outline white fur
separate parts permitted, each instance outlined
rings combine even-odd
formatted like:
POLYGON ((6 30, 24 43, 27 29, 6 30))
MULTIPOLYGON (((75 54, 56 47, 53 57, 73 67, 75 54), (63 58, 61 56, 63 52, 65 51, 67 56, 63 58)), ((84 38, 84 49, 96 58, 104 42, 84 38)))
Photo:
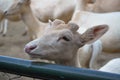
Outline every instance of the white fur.
MULTIPOLYGON (((1 12, 0 13, 4 13, 4 11, 5 11, 11 6, 14 1, 15 0, 0 0, 0 10, 1 12)), ((7 31, 7 25, 8 27, 7 23, 8 25, 8 20, 3 18, 1 19, 0 20, 0 34, 1 32, 4 36, 5 35, 7 31)), ((0 16, 4 17, 4 14, 0 15, 0 16)))
MULTIPOLYGON (((44 22, 48 22, 49 19, 53 20, 56 19, 61 19, 65 21, 66 22, 68 22, 71 18, 75 8, 75 1, 73 0, 64 0, 66 1, 62 0, 31 0, 31 4, 27 6, 30 6, 32 11, 33 15, 39 19, 40 21, 44 22)), ((28 30, 28 31, 30 34, 30 36, 33 36, 33 34, 35 39, 36 36, 36 34, 35 36, 33 30, 36 30, 32 25, 32 27, 28 25, 23 19, 24 18, 20 19, 21 21, 22 19, 25 23, 26 24, 27 24, 28 30), (32 30, 28 29, 31 27, 32 30), (30 32, 31 31, 33 32, 30 32)), ((11 8, 10 8, 6 11, 10 11, 11 8)), ((31 21, 28 22, 31 24, 31 21)), ((13 7, 15 4, 17 3, 13 4, 13 7)), ((17 13, 15 14, 19 14, 21 13, 17 13)), ((13 16, 15 15, 10 15, 13 16)), ((19 0, 21 1, 23 0, 19 0)), ((7 18, 9 18, 8 16, 7 18)), ((28 18, 27 20, 29 20, 28 18)), ((34 31, 36 32, 38 31, 34 31)), ((33 23, 32 24, 33 26, 33 23)))
MULTIPOLYGON (((105 25, 97 26, 96 27, 98 29, 101 27, 104 27, 104 29, 100 30, 100 34, 98 30, 97 33, 95 37, 89 40, 87 37, 89 37, 93 34, 95 34, 91 32, 92 29, 91 27, 87 32, 85 31, 83 34, 77 33, 74 31, 79 28, 78 27, 76 24, 72 24, 71 27, 69 23, 67 24, 63 23, 59 24, 58 25, 62 25, 61 28, 56 29, 57 27, 57 24, 55 27, 54 25, 58 22, 61 23, 58 21, 57 20, 52 23, 54 24, 51 24, 51 28, 46 31, 41 37, 30 42, 25 46, 25 51, 31 56, 35 56, 33 57, 40 58, 50 60, 52 60, 56 62, 57 64, 61 64, 71 66, 82 67, 86 68, 90 68, 94 69, 93 66, 94 64, 97 60, 97 58, 96 58, 102 50, 101 51, 102 46, 101 42, 98 40, 99 41, 95 41, 104 34, 103 33, 107 31, 108 30, 108 26, 105 25), (70 41, 67 41, 63 39, 62 40, 62 36, 66 36, 70 41), (83 40, 86 39, 84 44, 81 40, 83 40), (69 26, 67 29, 63 26, 68 26, 69 24, 69 26), (91 44, 87 44, 89 42, 89 41, 92 42, 91 44), (82 39, 82 35, 86 35, 83 37, 82 39), (86 44, 84 47, 81 47, 85 44, 86 44), (90 34, 86 33, 89 32, 90 30, 90 34), (88 65, 85 64, 88 63, 88 65), (79 49, 79 51, 77 50, 79 49), (34 47, 35 46, 37 47, 34 47), (32 47, 34 48, 31 48, 32 47), (78 54, 77 52, 78 51, 78 54)), ((95 27, 93 28, 95 29, 95 27)), ((61 26, 58 26, 59 27, 61 26)))
POLYGON ((120 10, 120 0, 96 0, 94 4, 92 6, 92 10, 89 11, 102 13, 109 12, 119 12, 120 10))
POLYGON ((109 62, 99 69, 99 71, 102 71, 107 72, 120 74, 120 58, 116 58, 109 61, 109 62))
POLYGON ((110 28, 108 32, 102 37, 99 39, 102 41, 103 45, 103 50, 107 52, 120 52, 120 43, 119 45, 120 41, 120 31, 119 33, 120 29, 120 22, 119 24, 120 18, 119 19, 120 15, 120 12, 105 13, 99 14, 100 13, 95 13, 84 11, 79 11, 79 10, 75 12, 71 21, 72 22, 73 22, 79 25, 81 30, 81 28, 85 28, 87 29, 92 26, 103 24, 107 24, 109 27, 110 28))

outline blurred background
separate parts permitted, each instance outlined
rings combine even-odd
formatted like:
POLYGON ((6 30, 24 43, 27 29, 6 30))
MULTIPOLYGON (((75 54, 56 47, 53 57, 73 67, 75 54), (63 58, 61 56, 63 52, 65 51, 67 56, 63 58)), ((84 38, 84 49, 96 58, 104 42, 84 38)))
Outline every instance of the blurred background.
MULTIPOLYGON (((27 35, 23 35, 23 34, 25 31, 25 25, 22 21, 14 22, 9 21, 8 24, 8 30, 6 36, 4 36, 0 35, 0 55, 15 57, 19 58, 28 59, 29 59, 29 55, 24 52, 24 47, 30 40, 28 33, 27 35)), ((99 54, 97 65, 96 63, 97 68, 99 68, 105 64, 110 60, 114 58, 118 58, 120 57, 120 53, 116 53, 112 54, 107 53, 107 54, 103 52, 100 56, 99 54)), ((0 76, 0 80, 11 80, 9 79, 15 77, 15 75, 12 75, 8 74, 8 75, 5 73, 1 73, 0 76)), ((34 79, 23 77, 19 77, 21 78, 11 79, 12 80, 32 80, 34 79)))

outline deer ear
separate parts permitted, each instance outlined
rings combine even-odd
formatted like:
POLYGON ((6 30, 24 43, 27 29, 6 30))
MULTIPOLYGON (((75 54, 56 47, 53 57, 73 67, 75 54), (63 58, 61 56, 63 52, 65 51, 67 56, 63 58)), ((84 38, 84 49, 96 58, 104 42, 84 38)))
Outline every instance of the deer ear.
POLYGON ((61 20, 57 19, 56 18, 53 22, 52 26, 53 24, 53 26, 57 26, 61 24, 65 24, 65 22, 61 20))
POLYGON ((48 23, 49 23, 49 27, 52 26, 52 22, 49 18, 48 23))
POLYGON ((68 25, 70 29, 72 32, 76 32, 79 28, 79 26, 77 24, 73 23, 68 23, 68 25))
POLYGON ((30 4, 31 2, 31 0, 20 0, 21 5, 22 3, 26 4, 30 4))
POLYGON ((81 35, 83 36, 81 36, 85 43, 89 44, 94 42, 102 36, 107 32, 109 28, 108 25, 100 25, 90 28, 81 35))
POLYGON ((65 22, 61 20, 57 19, 56 19, 52 22, 53 21, 49 20, 49 26, 51 27, 55 27, 61 24, 65 24, 65 22))

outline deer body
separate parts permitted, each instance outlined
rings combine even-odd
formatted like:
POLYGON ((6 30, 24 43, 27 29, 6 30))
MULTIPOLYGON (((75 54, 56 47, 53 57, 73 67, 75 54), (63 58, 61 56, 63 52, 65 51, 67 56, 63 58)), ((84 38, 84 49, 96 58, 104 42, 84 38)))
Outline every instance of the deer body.
POLYGON ((89 12, 83 11, 76 11, 71 21, 72 22, 76 23, 77 24, 82 28, 86 28, 86 29, 90 28, 90 26, 100 25, 101 24, 105 24, 109 25, 110 28, 108 32, 99 39, 102 41, 103 47, 103 51, 108 52, 112 52, 110 53, 116 52, 120 52, 120 43, 119 45, 120 41, 120 31, 119 33, 120 27, 119 28, 120 24, 119 22, 120 18, 120 13, 118 12, 108 13, 104 13, 102 14, 89 12))

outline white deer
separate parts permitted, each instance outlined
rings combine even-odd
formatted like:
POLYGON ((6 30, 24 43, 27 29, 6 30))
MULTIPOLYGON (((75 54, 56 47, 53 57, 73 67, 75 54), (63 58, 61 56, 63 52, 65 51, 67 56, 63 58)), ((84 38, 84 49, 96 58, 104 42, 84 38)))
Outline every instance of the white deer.
MULTIPOLYGON (((74 23, 70 23, 66 24, 62 21, 60 20, 55 20, 54 22, 50 23, 48 27, 45 28, 47 28, 41 37, 32 41, 25 46, 25 50, 28 54, 34 58, 39 58, 48 60, 52 60, 56 62, 54 63, 65 65, 72 66, 81 67, 80 60, 79 62, 80 55, 82 58, 82 53, 81 55, 79 51, 77 54, 78 49, 83 47, 86 44, 90 44, 90 45, 102 36, 108 30, 108 26, 106 25, 99 25, 91 28, 84 32, 85 33, 79 34, 81 33, 76 31, 79 29, 79 26, 74 23)), ((86 58, 83 59, 86 60, 86 58)))

